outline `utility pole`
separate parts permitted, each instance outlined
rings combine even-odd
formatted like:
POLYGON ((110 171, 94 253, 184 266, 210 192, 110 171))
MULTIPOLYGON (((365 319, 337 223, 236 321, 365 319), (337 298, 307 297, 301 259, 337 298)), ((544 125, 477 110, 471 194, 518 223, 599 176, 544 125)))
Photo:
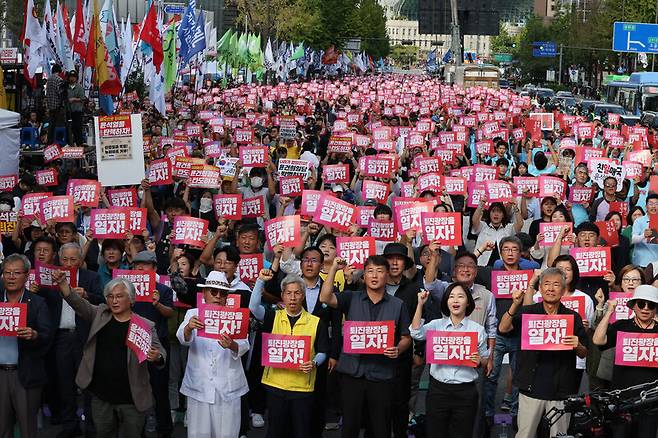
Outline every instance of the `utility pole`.
POLYGON ((450 0, 451 5, 452 19, 451 48, 455 61, 455 66, 461 66, 462 64, 463 56, 461 48, 461 40, 459 24, 458 19, 457 4, 457 0, 450 0))
MULTIPOLYGON (((656 0, 655 20, 655 23, 658 23, 658 0, 656 0)), ((652 71, 655 71, 654 67, 655 65, 655 59, 656 55, 654 54, 652 54, 652 68, 651 66, 652 71)))
POLYGON ((559 66, 558 81, 558 85, 562 84, 561 83, 562 73, 562 66, 563 48, 563 44, 560 44, 559 61, 559 66))

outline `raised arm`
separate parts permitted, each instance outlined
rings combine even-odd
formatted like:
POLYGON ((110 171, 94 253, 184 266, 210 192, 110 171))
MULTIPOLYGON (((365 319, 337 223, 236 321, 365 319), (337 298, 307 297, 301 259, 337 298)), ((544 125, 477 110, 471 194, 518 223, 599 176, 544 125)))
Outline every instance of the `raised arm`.
POLYGON ((264 288, 266 282, 271 280, 274 275, 272 271, 268 269, 264 269, 260 271, 259 276, 256 282, 250 298, 249 304, 249 308, 251 312, 258 321, 263 321, 265 314, 265 307, 261 304, 262 296, 264 288))
POLYGON ((607 337, 607 330, 609 325, 609 321, 612 314, 615 310, 617 304, 617 300, 609 300, 607 303, 607 308, 602 318, 596 327, 592 339, 592 341, 595 345, 600 346, 606 345, 608 340, 607 337))
POLYGON ((322 285, 319 298, 320 302, 327 304, 329 307, 336 308, 338 307, 338 301, 334 293, 334 286, 333 286, 336 273, 338 270, 343 268, 347 265, 345 260, 340 258, 336 257, 322 285))

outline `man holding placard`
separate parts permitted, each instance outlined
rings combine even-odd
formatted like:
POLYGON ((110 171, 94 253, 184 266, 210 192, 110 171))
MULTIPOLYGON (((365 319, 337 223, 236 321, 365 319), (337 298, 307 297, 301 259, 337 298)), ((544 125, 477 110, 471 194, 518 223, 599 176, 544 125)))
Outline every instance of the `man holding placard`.
POLYGON ((398 357, 412 346, 409 334, 409 317, 404 301, 387 293, 386 284, 389 273, 389 262, 384 256, 370 256, 366 261, 364 269, 365 291, 345 291, 335 295, 333 285, 336 272, 346 266, 345 260, 336 258, 321 288, 320 301, 340 310, 345 316, 345 325, 350 325, 350 332, 345 326, 343 336, 344 340, 343 349, 337 369, 341 376, 343 405, 343 438, 357 438, 360 432, 363 408, 367 402, 369 413, 369 421, 368 430, 373 438, 389 438, 391 434, 391 418, 393 406, 393 384, 395 380, 398 364, 398 357), (388 335, 382 340, 382 334, 388 335))
MULTIPOLYGON (((567 287, 565 274, 557 268, 548 268, 540 275, 539 286, 543 301, 527 306, 522 306, 525 291, 516 290, 513 293, 513 302, 507 311, 502 315, 499 326, 500 332, 507 333, 520 328, 522 340, 513 376, 514 382, 519 387, 518 431, 515 438, 529 438, 534 437, 539 423, 543 415, 554 407, 563 408, 565 399, 572 393, 573 383, 576 379, 576 357, 584 358, 587 354, 587 337, 579 315, 562 304, 560 300, 567 287)), ((551 437, 561 433, 566 434, 571 415, 566 414, 550 427, 551 437)))

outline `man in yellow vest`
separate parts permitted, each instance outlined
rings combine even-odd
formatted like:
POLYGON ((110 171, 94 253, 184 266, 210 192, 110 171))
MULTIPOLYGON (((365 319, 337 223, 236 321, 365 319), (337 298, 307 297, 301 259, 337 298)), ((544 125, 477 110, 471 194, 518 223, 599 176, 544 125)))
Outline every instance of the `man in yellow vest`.
POLYGON ((306 311, 303 306, 306 286, 303 279, 295 275, 288 275, 281 283, 281 297, 285 308, 276 310, 264 307, 260 302, 265 283, 273 278, 272 270, 262 270, 252 292, 249 307, 253 315, 263 323, 263 333, 270 333, 279 335, 310 336, 310 360, 301 363, 297 369, 265 367, 262 380, 267 392, 268 420, 267 438, 282 438, 286 437, 303 438, 310 436, 314 389, 317 366, 325 362, 329 347, 329 341, 327 327, 319 318, 306 311))

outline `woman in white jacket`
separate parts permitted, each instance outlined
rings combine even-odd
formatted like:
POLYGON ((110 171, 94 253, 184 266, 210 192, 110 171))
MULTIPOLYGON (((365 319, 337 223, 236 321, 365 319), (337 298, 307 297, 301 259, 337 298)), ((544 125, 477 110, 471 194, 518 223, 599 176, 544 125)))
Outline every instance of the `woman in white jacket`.
MULTIPOLYGON (((197 336, 197 331, 205 326, 198 317, 198 308, 188 310, 182 323, 176 332, 181 345, 189 346, 188 360, 180 392, 188 397, 187 420, 189 438, 235 438, 239 435, 241 406, 240 397, 248 392, 248 386, 241 362, 240 357, 248 351, 250 345, 246 339, 234 340, 224 334, 217 340, 197 336)), ((224 274, 213 270, 207 277, 205 284, 198 284, 202 291, 205 303, 224 306, 230 288, 224 274)))

